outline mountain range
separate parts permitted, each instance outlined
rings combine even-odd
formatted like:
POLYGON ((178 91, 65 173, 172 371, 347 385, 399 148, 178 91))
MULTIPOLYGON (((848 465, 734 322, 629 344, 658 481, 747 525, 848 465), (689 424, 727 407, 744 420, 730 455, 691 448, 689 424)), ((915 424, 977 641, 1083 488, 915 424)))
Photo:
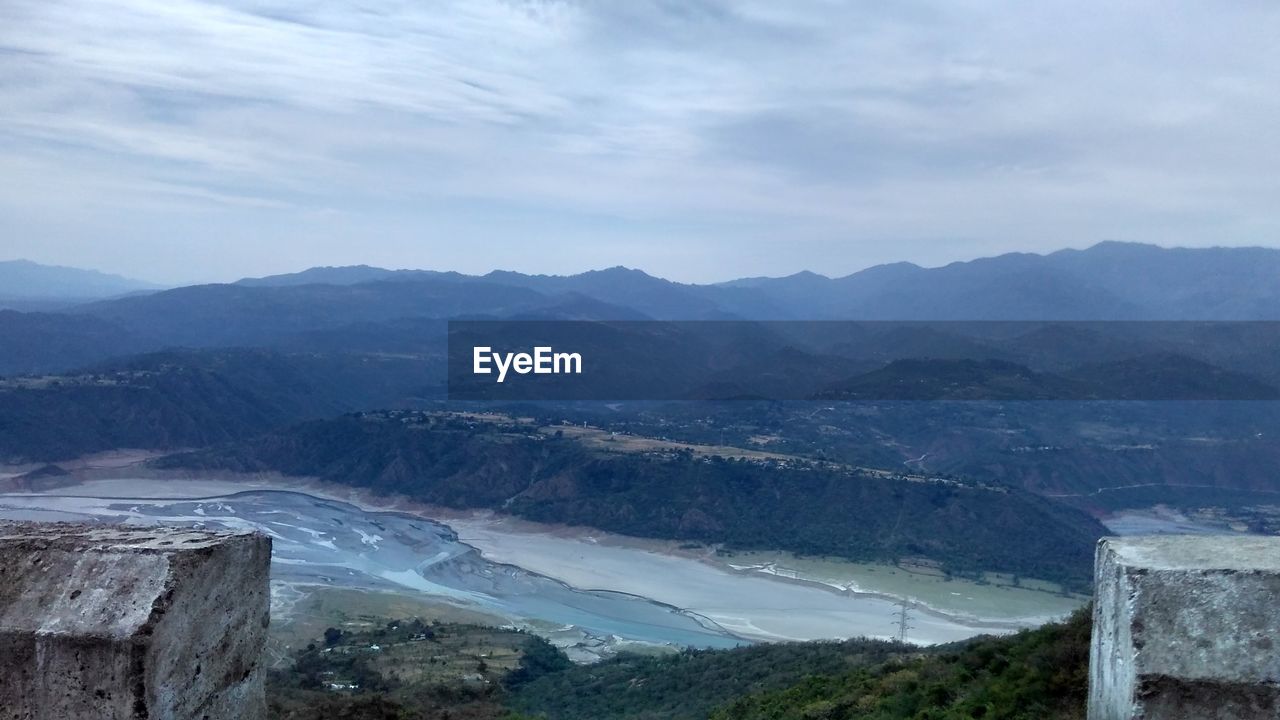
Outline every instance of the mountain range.
MULTIPOLYGON (((810 273, 706 285, 680 284, 621 267, 562 277, 496 272, 483 275, 356 266, 76 300, 65 282, 41 288, 47 301, 73 303, 45 312, 0 311, 0 460, 46 464, 109 449, 198 450, 171 467, 314 475, 447 505, 499 509, 539 521, 579 523, 626 533, 867 559, 926 557, 967 573, 992 568, 1086 585, 1092 540, 1103 531, 1088 513, 1166 502, 1198 503, 1234 491, 1246 510, 1275 495, 1272 403, 1093 403, 1097 400, 1274 400, 1280 393, 1280 301, 1280 249, 1179 249, 1104 242, 1087 250, 1003 256, 934 268, 895 263, 836 279, 810 273), (470 419, 422 436, 420 424, 386 411, 455 409, 445 399, 449 322, 479 319, 529 332, 545 320, 597 320, 564 325, 592 358, 619 351, 620 382, 679 388, 677 395, 612 396, 607 400, 770 399, 769 403, 530 403, 536 396, 484 396, 517 417, 536 417, 551 433, 477 429, 470 419), (767 449, 812 465, 725 463, 675 452, 625 457, 553 430, 576 419, 655 441, 676 438, 716 446, 767 449), (861 534, 848 530, 848 519, 876 517, 861 534), (855 471, 838 473, 825 463, 838 460, 855 471), (895 529, 906 512, 912 531, 895 529), (1010 403, 1046 399, 1084 402, 1010 403)), ((0 265, 2 287, 31 293, 29 264, 0 265)), ((42 269, 50 277, 82 277, 70 270, 42 269)), ((1268 515, 1243 520, 1269 528, 1268 515)))
POLYGON ((120 355, 176 347, 264 346, 306 348, 352 335, 374 345, 404 344, 407 323, 416 333, 423 322, 463 318, 629 320, 1273 320, 1280 319, 1280 250, 1257 248, 1164 249, 1156 246, 1106 242, 1084 250, 1065 250, 1044 255, 1010 254, 928 269, 907 263, 878 266, 838 279, 807 272, 780 278, 752 278, 707 285, 676 283, 621 266, 569 276, 528 275, 500 270, 478 277, 451 272, 391 270, 366 266, 314 268, 297 273, 157 291, 139 283, 87 271, 45 267, 22 261, 0 264, 0 296, 38 298, 56 313, 0 312, 0 374, 65 370, 120 355))
MULTIPOLYGON (((363 294, 396 293, 391 282, 457 291, 485 287, 521 288, 545 299, 583 296, 655 319, 1035 319, 1212 319, 1217 320, 1280 319, 1280 250, 1265 248, 1172 248, 1108 241, 1083 250, 1068 249, 1046 254, 1014 253, 928 268, 905 262, 877 266, 837 279, 807 271, 783 277, 747 278, 706 285, 676 283, 621 266, 566 276, 533 275, 499 270, 480 276, 424 270, 394 270, 368 266, 316 267, 295 273, 243 279, 229 284, 205 285, 197 300, 234 302, 234 298, 287 296, 286 289, 311 286, 364 287, 363 294)), ((46 266, 21 260, 0 262, 0 297, 69 301, 87 300, 160 289, 155 285, 87 270, 46 266)), ((191 298, 192 286, 173 290, 179 295, 151 301, 160 305, 191 298)), ((112 315, 109 305, 98 305, 90 312, 112 315)), ((448 308, 427 308, 418 312, 438 315, 448 308)), ((472 311, 487 311, 482 301, 472 311)))
POLYGON ((680 284, 620 266, 568 276, 529 275, 499 270, 482 276, 369 267, 315 268, 298 273, 240 280, 239 286, 284 287, 312 284, 354 285, 382 281, 441 281, 522 287, 549 297, 576 293, 643 313, 654 319, 708 319, 1059 320, 1215 320, 1280 319, 1280 250, 1265 248, 1163 248, 1152 245, 1108 241, 1083 250, 1068 249, 1043 255, 1014 253, 927 269, 907 262, 877 266, 837 279, 807 271, 784 277, 749 278, 708 285, 680 284))
POLYGON ((58 309, 93 300, 139 292, 157 291, 161 286, 121 276, 76 268, 42 265, 26 260, 0 261, 0 309, 36 310, 58 309))

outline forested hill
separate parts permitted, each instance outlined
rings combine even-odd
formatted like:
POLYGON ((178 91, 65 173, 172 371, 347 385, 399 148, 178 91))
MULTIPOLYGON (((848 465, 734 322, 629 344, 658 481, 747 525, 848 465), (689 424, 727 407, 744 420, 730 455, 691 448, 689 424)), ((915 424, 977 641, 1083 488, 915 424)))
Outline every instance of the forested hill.
POLYGON ((71 374, 0 379, 0 461, 43 462, 64 460, 95 452, 120 448, 167 450, 204 446, 248 437, 297 422, 365 408, 393 404, 436 391, 429 384, 428 361, 413 356, 357 353, 288 353, 249 349, 235 350, 161 352, 111 361, 71 374))
POLYGON ((270 673, 271 716, 280 720, 422 720, 447 718, 484 720, 916 720, 1082 720, 1085 715, 1090 624, 1087 608, 1068 620, 1006 637, 985 637, 947 646, 923 649, 895 643, 862 639, 755 645, 728 650, 689 650, 660 656, 624 654, 594 665, 572 665, 559 650, 534 636, 493 628, 393 620, 358 633, 331 628, 311 645, 293 654, 294 665, 270 673), (359 687, 341 692, 321 690, 326 682, 353 683, 359 687))
POLYGON ((560 720, 706 720, 713 712, 762 692, 784 690, 813 677, 839 677, 857 668, 873 667, 892 660, 919 656, 922 652, 914 646, 859 638, 850 640, 760 644, 727 650, 691 650, 659 656, 626 654, 591 665, 569 667, 516 686, 507 703, 529 715, 560 720))
POLYGON ((884 642, 861 640, 768 645, 724 651, 692 651, 660 658, 625 656, 596 665, 567 668, 514 688, 508 703, 529 716, 570 720, 961 720, 1081 720, 1085 717, 1090 631, 1088 608, 1061 622, 1006 637, 986 637, 924 651, 884 642))
POLYGON ((1091 626, 1085 609, 1063 624, 1051 624, 1007 638, 983 638, 918 658, 893 660, 877 666, 858 667, 840 675, 814 675, 786 689, 761 692, 738 700, 712 713, 711 720, 774 720, 784 718, 808 718, 829 720, 1083 720, 1088 690, 1088 662, 1091 626))
POLYGON ((536 521, 584 525, 631 535, 727 544, 739 548, 778 549, 859 560, 932 559, 956 574, 999 571, 1057 581, 1081 590, 1090 583, 1093 543, 1105 530, 1089 516, 1016 489, 976 485, 943 478, 896 477, 841 465, 796 459, 726 458, 660 448, 649 451, 611 452, 527 423, 483 420, 469 415, 399 411, 357 414, 306 423, 237 443, 160 460, 163 467, 281 473, 316 477, 454 507, 499 509, 536 521))

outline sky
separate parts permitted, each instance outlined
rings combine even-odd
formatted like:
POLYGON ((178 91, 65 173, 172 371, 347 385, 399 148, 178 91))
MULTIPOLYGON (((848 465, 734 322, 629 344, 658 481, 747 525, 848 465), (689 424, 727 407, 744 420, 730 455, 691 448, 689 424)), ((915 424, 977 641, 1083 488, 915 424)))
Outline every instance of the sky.
POLYGON ((1112 239, 1187 246, 1280 244, 1280 4, 1272 0, 869 1, 799 0, 0 0, 0 257, 92 268, 163 283, 228 280, 324 265, 359 264, 482 272, 496 268, 562 274, 623 264, 676 280, 701 282, 811 270, 834 276, 901 259, 929 266, 1011 251, 1044 252, 1112 239))

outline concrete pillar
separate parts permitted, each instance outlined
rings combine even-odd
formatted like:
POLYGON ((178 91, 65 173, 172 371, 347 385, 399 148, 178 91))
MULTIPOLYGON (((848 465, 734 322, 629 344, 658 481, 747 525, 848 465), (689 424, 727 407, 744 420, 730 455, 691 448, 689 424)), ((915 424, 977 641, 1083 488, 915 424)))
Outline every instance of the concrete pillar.
POLYGON ((1228 536, 1152 536, 1102 539, 1097 548, 1088 720, 1247 720, 1280 718, 1280 537, 1228 536))
POLYGON ((185 529, 0 522, 0 716, 5 720, 183 720, 262 719, 265 715, 262 654, 268 624, 270 539, 255 533, 194 531, 185 529))

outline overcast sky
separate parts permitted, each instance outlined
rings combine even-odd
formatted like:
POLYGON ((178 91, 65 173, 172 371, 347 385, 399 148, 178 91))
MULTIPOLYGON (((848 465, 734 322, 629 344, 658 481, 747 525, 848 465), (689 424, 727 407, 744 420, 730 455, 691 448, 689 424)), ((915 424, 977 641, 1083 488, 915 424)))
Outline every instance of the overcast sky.
POLYGON ((834 276, 897 259, 929 265, 1016 250, 1039 252, 1115 239, 1174 245, 1280 245, 1280 3, 1275 0, 976 1, 692 0, 0 0, 0 257, 90 267, 167 283, 231 279, 328 264, 566 273, 621 264, 678 280, 703 281, 810 269, 834 276))

